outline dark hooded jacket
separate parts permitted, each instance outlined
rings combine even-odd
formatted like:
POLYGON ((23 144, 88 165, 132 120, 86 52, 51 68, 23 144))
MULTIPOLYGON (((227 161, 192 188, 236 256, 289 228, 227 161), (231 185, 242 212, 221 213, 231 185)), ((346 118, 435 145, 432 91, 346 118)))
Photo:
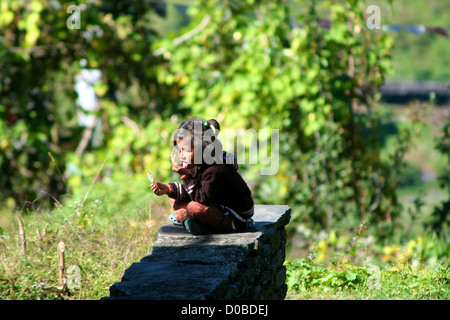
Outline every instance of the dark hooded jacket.
MULTIPOLYGON (((173 182, 169 184, 171 189, 169 196, 174 199, 182 201, 196 201, 206 206, 217 205, 221 205, 232 209, 240 216, 245 219, 249 219, 253 214, 254 203, 252 198, 250 189, 237 170, 238 168, 236 157, 231 155, 234 159, 233 164, 229 161, 219 164, 208 165, 204 164, 196 166, 188 170, 189 173, 182 177, 183 183, 173 182)), ((230 154, 224 153, 224 157, 230 158, 230 154)))

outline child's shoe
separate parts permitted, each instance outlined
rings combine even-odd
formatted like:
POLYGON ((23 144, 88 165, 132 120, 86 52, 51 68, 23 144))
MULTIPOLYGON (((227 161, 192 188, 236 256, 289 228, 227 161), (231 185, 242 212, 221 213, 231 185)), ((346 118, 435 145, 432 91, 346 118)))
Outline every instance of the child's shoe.
POLYGON ((183 225, 179 222, 177 220, 175 216, 175 213, 173 213, 169 215, 169 220, 175 225, 180 226, 183 225))
POLYGON ((184 225, 187 231, 193 235, 201 235, 209 233, 209 227, 206 225, 191 218, 188 218, 184 223, 184 225))

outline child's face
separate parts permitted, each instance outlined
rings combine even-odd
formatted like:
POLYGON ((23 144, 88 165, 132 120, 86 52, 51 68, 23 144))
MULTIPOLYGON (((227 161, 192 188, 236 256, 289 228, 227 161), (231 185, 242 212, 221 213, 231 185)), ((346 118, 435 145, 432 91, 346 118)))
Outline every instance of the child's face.
POLYGON ((181 140, 177 140, 177 144, 179 151, 179 156, 182 162, 182 166, 185 168, 189 168, 193 167, 194 163, 194 151, 192 147, 191 146, 190 141, 181 140))

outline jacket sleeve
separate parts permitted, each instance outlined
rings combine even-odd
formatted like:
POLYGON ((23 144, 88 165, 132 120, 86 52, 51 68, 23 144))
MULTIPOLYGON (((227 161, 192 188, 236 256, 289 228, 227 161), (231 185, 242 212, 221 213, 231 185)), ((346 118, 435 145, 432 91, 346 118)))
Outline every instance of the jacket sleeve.
POLYGON ((174 182, 169 184, 171 188, 171 191, 168 196, 177 200, 186 201, 195 201, 203 204, 208 206, 215 203, 215 195, 213 191, 216 189, 215 186, 218 182, 216 176, 214 172, 205 172, 202 177, 201 182, 200 180, 189 175, 182 179, 183 183, 174 182))
POLYGON ((177 200, 184 201, 191 201, 191 199, 188 192, 187 193, 186 187, 184 184, 177 182, 171 182, 173 183, 169 183, 170 188, 169 197, 177 200))

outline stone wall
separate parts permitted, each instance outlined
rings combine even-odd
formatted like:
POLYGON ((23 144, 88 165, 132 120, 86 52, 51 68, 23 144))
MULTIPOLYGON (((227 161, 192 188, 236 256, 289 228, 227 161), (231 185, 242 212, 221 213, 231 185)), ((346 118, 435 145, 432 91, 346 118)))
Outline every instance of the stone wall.
POLYGON ((244 299, 248 300, 285 299, 287 288, 285 283, 286 271, 284 266, 286 238, 285 227, 290 219, 290 208, 286 206, 270 205, 255 205, 255 226, 250 230, 243 232, 194 236, 186 232, 182 227, 167 225, 160 229, 151 254, 132 264, 125 272, 121 281, 110 286, 110 296, 102 300, 121 299, 188 300, 227 300, 244 299))

